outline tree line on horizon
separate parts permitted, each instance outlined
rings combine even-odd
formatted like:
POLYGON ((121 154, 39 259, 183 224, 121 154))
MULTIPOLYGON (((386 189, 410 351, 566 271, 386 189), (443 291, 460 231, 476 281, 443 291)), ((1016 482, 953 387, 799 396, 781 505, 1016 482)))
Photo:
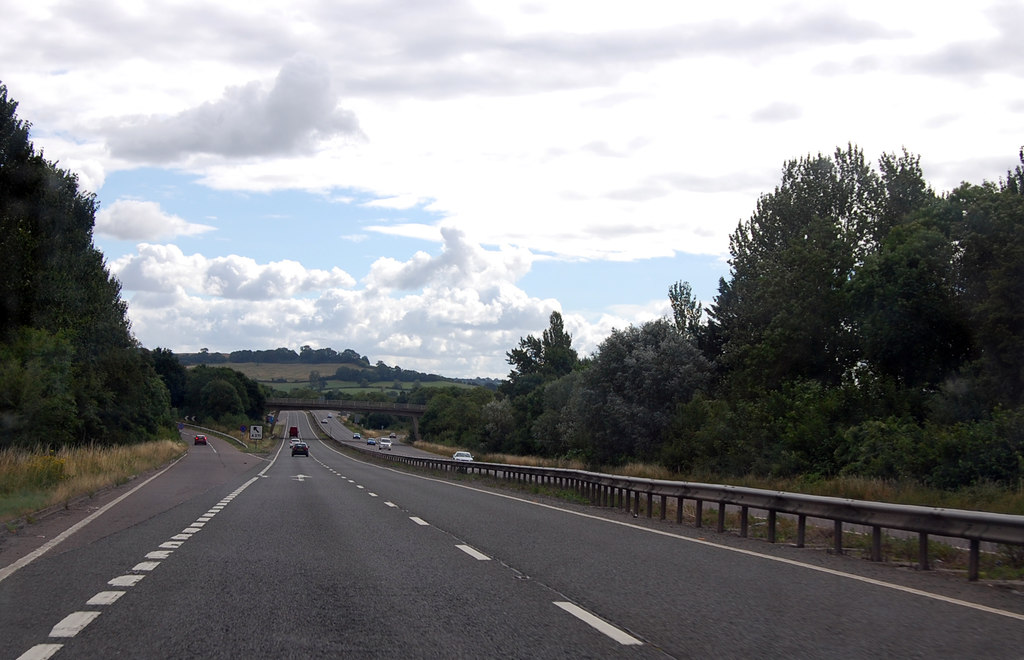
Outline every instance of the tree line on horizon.
POLYGON ((845 475, 918 482, 947 490, 988 482, 1017 487, 1024 478, 1024 162, 998 182, 964 183, 948 194, 937 195, 924 180, 918 155, 884 154, 873 168, 860 149, 850 144, 829 155, 807 156, 786 162, 776 189, 761 196, 752 215, 730 234, 729 278, 721 278, 714 302, 703 309, 684 280, 668 287, 673 316, 614 331, 590 357, 578 357, 557 311, 540 337, 528 336, 507 353, 510 375, 495 394, 434 392, 420 429, 430 438, 482 451, 578 458, 595 467, 645 461, 688 475, 830 478, 845 475))

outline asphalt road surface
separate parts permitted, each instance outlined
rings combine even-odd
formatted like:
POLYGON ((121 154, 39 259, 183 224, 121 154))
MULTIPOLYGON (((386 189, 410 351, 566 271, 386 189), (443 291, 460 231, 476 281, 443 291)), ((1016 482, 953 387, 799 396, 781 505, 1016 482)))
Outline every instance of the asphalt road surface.
POLYGON ((480 486, 476 479, 446 478, 369 463, 316 439, 304 414, 289 413, 284 425, 299 425, 311 455, 291 457, 285 442, 266 460, 247 455, 211 435, 209 447, 193 446, 186 457, 149 481, 121 489, 128 495, 36 559, 26 547, 0 550, 0 658, 139 658, 412 658, 831 657, 1024 658, 1024 595, 934 573, 922 573, 629 516, 480 486))

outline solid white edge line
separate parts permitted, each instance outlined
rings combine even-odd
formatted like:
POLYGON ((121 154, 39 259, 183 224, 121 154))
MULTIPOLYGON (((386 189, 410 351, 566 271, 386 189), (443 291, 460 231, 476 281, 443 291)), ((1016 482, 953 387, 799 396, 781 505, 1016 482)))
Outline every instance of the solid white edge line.
POLYGON ((643 642, 585 610, 569 602, 559 601, 554 601, 555 605, 614 640, 623 645, 642 645, 643 642))
POLYGON ((46 660, 50 658, 63 647, 63 644, 40 644, 33 647, 21 655, 17 660, 46 660))
POLYGON ((509 495, 480 489, 467 485, 427 476, 414 474, 388 467, 370 464, 337 451, 324 444, 327 448, 346 459, 405 476, 481 493, 601 522, 668 537, 683 541, 802 568, 864 583, 879 587, 978 611, 1024 621, 1024 615, 926 591, 797 561, 715 543, 702 539, 688 537, 658 529, 647 528, 627 522, 609 519, 594 515, 562 508, 509 495))
POLYGON ((183 455, 166 467, 135 487, 99 509, 63 532, 34 551, 0 570, 0 582, 58 545, 114 506, 175 466, 185 456, 183 455))
POLYGON ((475 559, 483 561, 489 561, 491 558, 468 545, 462 544, 457 544, 456 547, 475 559))
POLYGON ((51 637, 68 638, 76 636, 83 629, 99 616, 101 612, 95 611, 78 611, 68 615, 54 626, 49 635, 51 637))

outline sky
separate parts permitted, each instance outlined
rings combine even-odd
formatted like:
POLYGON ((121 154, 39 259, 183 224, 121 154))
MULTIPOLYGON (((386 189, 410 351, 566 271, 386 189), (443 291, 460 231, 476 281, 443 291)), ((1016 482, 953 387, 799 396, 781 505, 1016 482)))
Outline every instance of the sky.
POLYGON ((0 30, 0 78, 46 158, 77 174, 81 188, 99 201, 93 240, 122 286, 134 334, 143 346, 183 352, 312 347, 354 350, 375 362, 452 377, 507 377, 506 353, 528 335, 540 335, 558 310, 580 356, 592 355, 612 331, 670 315, 668 288, 689 281, 698 300, 711 305, 721 277, 728 278, 729 235, 777 185, 785 162, 855 144, 874 164, 884 153, 917 153, 928 183, 940 194, 966 182, 998 181, 1016 164, 1024 133, 1024 2, 739 1, 728 3, 664 1, 342 0, 150 1, 4 0, 0 30))

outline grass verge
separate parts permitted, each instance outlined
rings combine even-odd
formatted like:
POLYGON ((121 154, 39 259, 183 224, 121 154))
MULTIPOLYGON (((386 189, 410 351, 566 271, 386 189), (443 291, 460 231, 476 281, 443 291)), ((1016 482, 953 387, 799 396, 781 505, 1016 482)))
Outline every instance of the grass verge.
POLYGON ((48 453, 42 446, 33 450, 7 449, 0 450, 0 522, 9 523, 24 517, 30 522, 33 513, 86 496, 91 496, 103 489, 123 484, 137 475, 165 464, 183 454, 186 448, 181 441, 165 439, 132 445, 116 446, 90 446, 67 448, 48 453))

